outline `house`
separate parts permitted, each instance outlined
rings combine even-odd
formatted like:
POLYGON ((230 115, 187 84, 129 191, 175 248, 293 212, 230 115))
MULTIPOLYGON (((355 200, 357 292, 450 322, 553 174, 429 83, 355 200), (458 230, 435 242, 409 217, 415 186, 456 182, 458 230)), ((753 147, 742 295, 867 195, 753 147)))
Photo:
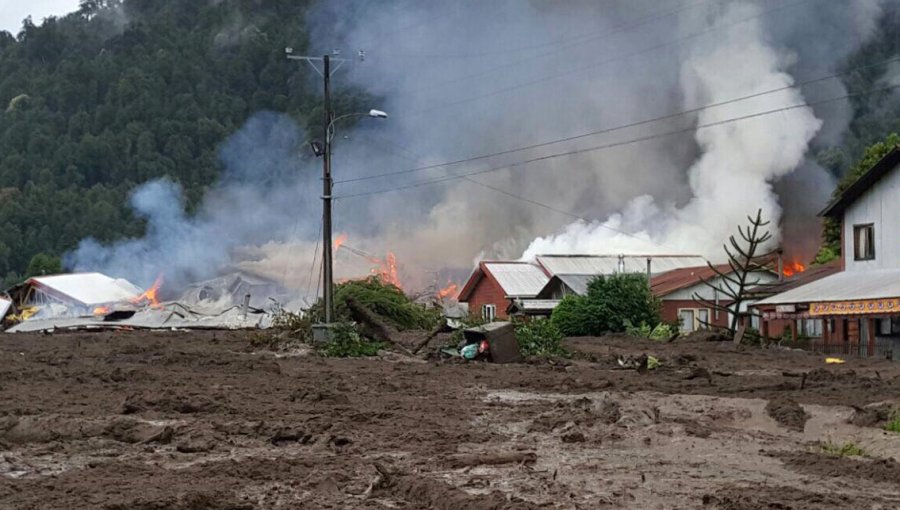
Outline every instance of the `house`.
POLYGON ((536 263, 550 278, 537 295, 531 298, 523 297, 516 299, 511 302, 507 311, 509 315, 534 316, 549 316, 558 303, 567 295, 585 295, 590 281, 598 276, 620 273, 646 273, 651 275, 668 272, 675 269, 706 264, 706 260, 699 256, 687 255, 541 255, 536 257, 536 263))
POLYGON ((841 261, 834 261, 827 264, 812 266, 789 277, 785 277, 774 282, 762 284, 748 289, 747 295, 750 308, 750 326, 758 331, 764 336, 770 338, 781 338, 788 332, 792 337, 804 336, 810 338, 822 338, 823 321, 818 318, 780 318, 775 305, 758 305, 759 301, 778 295, 821 279, 841 271, 841 261), (765 321, 761 320, 764 314, 769 318, 765 321))
POLYGON ((900 148, 895 147, 822 211, 820 215, 840 221, 842 241, 841 271, 796 288, 761 300, 755 306, 760 310, 769 310, 763 313, 764 331, 772 320, 818 319, 823 321, 822 344, 826 351, 865 356, 888 356, 900 349, 900 203, 900 148))
POLYGON ((483 320, 489 321, 508 318, 508 308, 517 299, 534 298, 546 284, 549 278, 542 268, 530 263, 509 261, 485 261, 479 263, 460 292, 458 301, 467 304, 470 314, 483 320))
MULTIPOLYGON (((733 312, 724 313, 709 306, 694 298, 698 297, 725 307, 733 303, 722 291, 727 282, 715 272, 718 271, 728 276, 734 273, 728 264, 716 265, 714 270, 708 265, 676 269, 651 278, 651 292, 662 301, 661 315, 664 322, 679 322, 682 334, 710 327, 729 327, 733 312)), ((769 271, 760 271, 752 274, 751 280, 764 285, 778 280, 777 275, 769 271)), ((744 304, 738 312, 743 313, 746 309, 744 304)))

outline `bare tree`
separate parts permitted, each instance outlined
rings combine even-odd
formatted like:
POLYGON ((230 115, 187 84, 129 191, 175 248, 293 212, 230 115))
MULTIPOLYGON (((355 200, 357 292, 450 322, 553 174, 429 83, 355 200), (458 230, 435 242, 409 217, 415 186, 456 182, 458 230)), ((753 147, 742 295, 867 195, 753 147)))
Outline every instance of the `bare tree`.
POLYGON ((748 215, 748 225, 738 227, 741 243, 733 235, 729 237, 729 242, 722 246, 728 258, 728 269, 723 270, 711 263, 707 263, 715 275, 709 278, 701 278, 702 283, 713 290, 714 294, 721 297, 711 300, 703 297, 697 293, 692 294, 693 300, 718 312, 732 315, 727 329, 730 335, 734 335, 738 326, 740 305, 745 301, 746 290, 760 283, 759 279, 753 277, 754 273, 768 270, 767 264, 773 252, 759 253, 762 247, 773 237, 766 227, 770 224, 762 219, 762 210, 759 209, 755 218, 748 215))

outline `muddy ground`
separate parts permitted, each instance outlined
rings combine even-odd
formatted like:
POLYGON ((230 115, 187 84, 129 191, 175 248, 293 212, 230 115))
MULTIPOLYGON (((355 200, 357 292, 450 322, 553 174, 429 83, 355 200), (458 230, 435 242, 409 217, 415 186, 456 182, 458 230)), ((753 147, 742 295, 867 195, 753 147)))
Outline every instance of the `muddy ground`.
POLYGON ((41 335, 0 335, 0 509, 227 509, 348 508, 529 509, 533 508, 900 509, 900 435, 882 430, 883 421, 900 403, 900 362, 849 359, 845 365, 826 365, 822 356, 795 351, 751 349, 724 343, 679 340, 668 345, 626 338, 570 339, 574 359, 506 365, 417 360, 395 354, 360 360, 323 359, 302 351, 279 353, 249 347, 255 333, 178 333, 112 332, 41 335), (646 353, 659 357, 662 367, 645 373, 619 367, 616 358, 646 353), (860 445, 868 457, 829 456, 820 443, 860 445))

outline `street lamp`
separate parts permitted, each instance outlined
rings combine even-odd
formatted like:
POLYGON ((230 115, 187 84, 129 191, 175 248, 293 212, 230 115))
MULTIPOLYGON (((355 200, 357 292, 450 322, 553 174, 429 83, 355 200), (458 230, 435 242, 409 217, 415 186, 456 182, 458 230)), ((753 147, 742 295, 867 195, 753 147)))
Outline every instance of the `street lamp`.
MULTIPOLYGON (((384 111, 373 109, 366 113, 351 113, 342 115, 332 119, 326 126, 324 147, 322 152, 323 160, 323 176, 324 186, 323 201, 324 205, 323 218, 323 268, 325 315, 325 324, 333 323, 334 317, 333 247, 332 242, 332 199, 333 181, 331 169, 331 145, 335 132, 334 126, 337 121, 351 117, 361 117, 366 116, 374 118, 384 119, 388 116, 384 111)), ((318 157, 320 153, 314 149, 318 157)))

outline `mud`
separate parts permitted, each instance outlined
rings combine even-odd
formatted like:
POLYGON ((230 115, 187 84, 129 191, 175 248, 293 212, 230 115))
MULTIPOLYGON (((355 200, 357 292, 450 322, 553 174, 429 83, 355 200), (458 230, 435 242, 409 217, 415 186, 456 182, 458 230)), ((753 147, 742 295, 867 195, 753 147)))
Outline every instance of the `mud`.
POLYGON ((768 401, 766 408, 766 412, 781 425, 789 429, 802 432, 809 417, 809 416, 798 403, 790 399, 782 398, 776 398, 768 401))
POLYGON ((272 352, 256 333, 134 332, 0 336, 0 509, 90 509, 497 508, 900 508, 896 461, 900 456, 900 436, 877 429, 882 409, 897 409, 900 363, 851 359, 839 367, 825 365, 822 357, 791 350, 765 350, 696 338, 664 344, 621 337, 570 340, 573 360, 536 360, 508 365, 421 360, 396 353, 360 360, 322 359, 301 348, 272 352), (834 458, 810 453, 813 444, 823 440, 857 442, 874 458, 862 460, 834 458), (619 367, 617 358, 657 356, 662 366, 644 373, 619 367))
POLYGON ((839 457, 821 453, 805 452, 798 452, 794 453, 784 453, 776 456, 790 468, 807 474, 820 476, 841 478, 846 477, 860 478, 880 482, 888 483, 900 487, 900 464, 892 458, 873 459, 854 457, 839 457))

